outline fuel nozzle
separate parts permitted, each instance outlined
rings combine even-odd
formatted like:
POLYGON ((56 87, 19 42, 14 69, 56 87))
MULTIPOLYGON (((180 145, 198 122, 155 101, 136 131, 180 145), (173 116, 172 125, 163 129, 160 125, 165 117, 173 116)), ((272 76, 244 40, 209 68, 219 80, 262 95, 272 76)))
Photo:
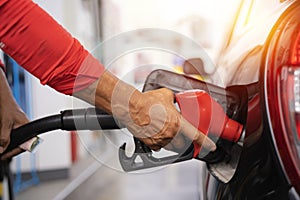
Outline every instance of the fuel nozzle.
MULTIPOLYGON (((183 92, 177 93, 175 96, 181 113, 183 117, 199 130, 206 135, 224 139, 228 141, 236 142, 240 139, 243 129, 243 125, 229 118, 224 111, 221 105, 212 98, 206 91, 202 90, 189 90, 183 92)), ((200 148, 195 145, 195 149, 198 149, 198 153, 200 152, 200 148)))
MULTIPOLYGON (((237 142, 241 136, 243 126, 234 120, 228 118, 221 105, 214 100, 208 93, 203 90, 190 90, 185 92, 177 93, 175 97, 182 114, 185 118, 188 121, 199 130, 205 134, 210 136, 219 137, 233 142, 237 142)), ((126 142, 119 149, 119 159, 122 167, 126 172, 161 166, 181 162, 195 158, 204 161, 208 164, 225 163, 230 163, 231 157, 220 144, 214 152, 208 152, 196 143, 194 142, 187 147, 184 152, 180 152, 179 154, 160 157, 159 158, 154 156, 152 150, 143 143, 143 142, 136 138, 134 138, 135 148, 134 153, 130 156, 126 155, 125 151, 126 149, 126 142), (136 162, 136 158, 140 158, 141 162, 136 162)))

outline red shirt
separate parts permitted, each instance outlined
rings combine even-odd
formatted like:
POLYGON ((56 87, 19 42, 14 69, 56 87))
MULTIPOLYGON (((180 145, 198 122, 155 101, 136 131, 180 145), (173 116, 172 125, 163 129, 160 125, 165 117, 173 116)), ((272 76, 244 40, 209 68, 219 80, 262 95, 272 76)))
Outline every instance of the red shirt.
POLYGON ((74 92, 85 88, 100 77, 104 70, 103 65, 99 62, 80 44, 78 40, 74 38, 48 14, 37 5, 30 0, 0 0, 0 48, 17 62, 21 66, 38 78, 39 78, 42 84, 46 84, 62 93, 70 95, 74 92))

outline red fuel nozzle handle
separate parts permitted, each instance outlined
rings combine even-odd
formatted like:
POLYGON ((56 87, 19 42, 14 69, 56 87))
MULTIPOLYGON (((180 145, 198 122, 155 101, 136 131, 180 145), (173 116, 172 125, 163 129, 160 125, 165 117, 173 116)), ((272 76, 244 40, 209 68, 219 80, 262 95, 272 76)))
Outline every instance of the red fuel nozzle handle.
MULTIPOLYGON (((237 142, 241 136, 243 129, 243 125, 229 118, 225 113, 221 105, 214 100, 206 91, 202 90, 188 90, 188 91, 177 93, 175 96, 180 109, 180 111, 183 117, 199 130, 206 135, 210 135, 234 142, 237 142)), ((194 154, 194 158, 198 155, 201 149, 198 145, 194 144, 195 151, 194 154)))
MULTIPOLYGON (((208 93, 202 90, 189 90, 189 91, 178 93, 175 96, 182 114, 192 125, 196 127, 202 132, 207 135, 213 135, 230 141, 237 142, 242 134, 243 126, 237 122, 228 118, 221 105, 216 102, 208 93)), ((211 164, 230 159, 230 155, 228 155, 222 147, 218 147, 214 152, 205 151, 205 149, 201 150, 201 148, 198 144, 194 143, 188 146, 188 148, 183 152, 181 152, 177 155, 173 155, 160 158, 153 156, 151 149, 136 138, 134 138, 135 146, 135 150, 132 156, 127 156, 125 152, 126 146, 125 142, 119 149, 119 158, 121 166, 126 172, 161 166, 188 160, 195 158, 211 164), (138 156, 142 162, 134 162, 138 156)))

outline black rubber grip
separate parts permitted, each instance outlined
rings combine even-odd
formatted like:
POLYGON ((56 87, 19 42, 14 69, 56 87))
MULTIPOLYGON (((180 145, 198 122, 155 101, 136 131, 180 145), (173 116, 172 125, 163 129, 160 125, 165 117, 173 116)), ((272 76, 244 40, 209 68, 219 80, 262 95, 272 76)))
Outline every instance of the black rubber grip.
POLYGON ((89 108, 85 109, 71 110, 66 110, 62 112, 61 113, 62 116, 63 130, 98 130, 115 129, 119 129, 119 127, 114 118, 110 115, 105 113, 101 110, 93 108, 89 108))

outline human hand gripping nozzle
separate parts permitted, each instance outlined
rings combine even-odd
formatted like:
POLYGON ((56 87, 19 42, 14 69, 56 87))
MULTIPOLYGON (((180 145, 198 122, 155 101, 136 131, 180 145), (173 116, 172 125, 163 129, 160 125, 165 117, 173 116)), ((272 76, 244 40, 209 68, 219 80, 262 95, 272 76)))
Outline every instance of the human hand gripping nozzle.
MULTIPOLYGON (((175 99, 178 104, 182 116, 200 131, 215 141, 219 138, 232 142, 238 142, 243 131, 243 125, 229 118, 224 111, 221 105, 216 102, 206 91, 197 89, 198 90, 189 90, 181 92, 175 94, 175 99)), ((119 152, 120 163, 123 169, 128 172, 143 169, 167 165, 195 158, 210 163, 215 163, 228 158, 229 155, 219 147, 213 152, 208 152, 203 149, 197 144, 190 141, 190 145, 182 152, 177 155, 174 155, 158 158, 154 156, 152 150, 135 137, 134 139, 135 147, 135 151, 131 157, 128 157, 125 153, 126 143, 120 147, 119 152), (136 162, 138 156, 142 161, 136 162)))

